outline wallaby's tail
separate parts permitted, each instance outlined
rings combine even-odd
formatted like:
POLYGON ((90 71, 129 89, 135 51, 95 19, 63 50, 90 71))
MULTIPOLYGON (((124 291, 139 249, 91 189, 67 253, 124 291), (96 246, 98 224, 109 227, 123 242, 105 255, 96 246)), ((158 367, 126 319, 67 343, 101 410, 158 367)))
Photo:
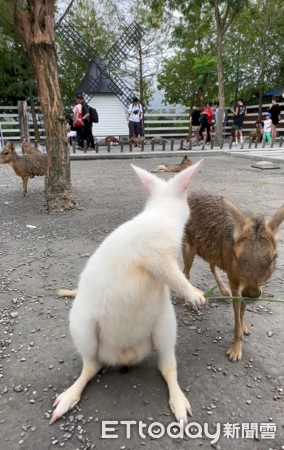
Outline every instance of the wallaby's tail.
POLYGON ((61 289, 57 291, 57 295, 60 297, 76 297, 77 293, 77 290, 76 290, 61 289))

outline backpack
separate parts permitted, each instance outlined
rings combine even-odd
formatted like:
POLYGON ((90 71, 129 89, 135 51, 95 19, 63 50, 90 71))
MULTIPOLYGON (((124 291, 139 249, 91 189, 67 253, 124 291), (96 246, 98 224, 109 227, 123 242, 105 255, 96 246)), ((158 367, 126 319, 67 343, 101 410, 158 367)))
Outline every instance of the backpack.
POLYGON ((99 123, 99 117, 96 109, 89 106, 90 121, 93 123, 99 123))

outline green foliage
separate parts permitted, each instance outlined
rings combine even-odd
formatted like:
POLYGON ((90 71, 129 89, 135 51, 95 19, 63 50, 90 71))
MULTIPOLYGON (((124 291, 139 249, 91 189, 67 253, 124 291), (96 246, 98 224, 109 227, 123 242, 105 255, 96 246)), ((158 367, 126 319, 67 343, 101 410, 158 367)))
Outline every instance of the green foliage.
MULTIPOLYGON (((97 11, 94 6, 94 3, 90 0, 75 1, 67 16, 68 22, 75 28, 77 33, 90 45, 97 56, 103 55, 106 51, 113 44, 116 39, 115 34, 104 19, 98 15, 97 11)), ((63 99, 66 102, 74 96, 74 92, 80 83, 88 68, 88 64, 79 60, 69 48, 57 38, 58 46, 58 59, 60 83, 63 99)), ((76 34, 74 37, 74 45, 76 45, 76 34)))

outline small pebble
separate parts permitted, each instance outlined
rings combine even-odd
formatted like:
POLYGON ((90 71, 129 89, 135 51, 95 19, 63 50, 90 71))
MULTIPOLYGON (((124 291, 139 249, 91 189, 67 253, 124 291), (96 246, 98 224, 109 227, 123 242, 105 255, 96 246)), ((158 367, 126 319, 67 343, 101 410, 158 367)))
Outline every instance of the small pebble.
POLYGON ((251 400, 247 400, 246 403, 249 405, 251 405, 252 401, 251 400))
POLYGON ((20 384, 15 386, 14 385, 13 390, 16 392, 22 392, 23 388, 20 384))

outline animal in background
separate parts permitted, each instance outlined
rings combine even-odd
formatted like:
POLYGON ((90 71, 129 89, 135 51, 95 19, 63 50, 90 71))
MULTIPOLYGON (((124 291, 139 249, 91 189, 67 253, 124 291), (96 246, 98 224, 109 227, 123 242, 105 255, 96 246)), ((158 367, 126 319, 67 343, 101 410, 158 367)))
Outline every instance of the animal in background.
POLYGON ((144 138, 146 137, 135 137, 133 136, 130 140, 134 145, 135 147, 140 146, 141 146, 142 143, 144 143, 144 145, 148 145, 148 143, 146 139, 144 138))
MULTIPOLYGON (((237 296, 255 298, 261 296, 261 288, 271 276, 275 268, 276 248, 276 236, 278 229, 284 218, 284 206, 270 219, 266 220, 261 217, 256 217, 250 214, 241 212, 234 204, 220 196, 213 195, 206 193, 194 193, 189 196, 188 203, 190 210, 190 217, 186 224, 183 245, 184 274, 188 279, 195 255, 201 256, 208 263, 219 287, 221 294, 225 296, 237 296), (224 284, 218 272, 218 267, 226 272, 230 285, 230 289, 224 284)), ((245 301, 239 299, 233 301, 235 320, 234 343, 227 353, 231 361, 236 361, 242 359, 242 340, 243 334, 248 335, 249 331, 244 322, 245 301)))
MULTIPOLYGON (((137 216, 120 226, 106 238, 89 260, 81 275, 76 296, 70 314, 70 329, 75 344, 83 360, 83 368, 79 379, 68 389, 55 400, 56 407, 50 423, 53 423, 77 404, 86 385, 105 364, 112 366, 137 364, 155 348, 159 359, 159 368, 168 385, 170 397, 170 406, 177 420, 187 423, 187 413, 191 414, 191 406, 178 384, 175 352, 176 332, 176 319, 170 295, 170 288, 197 307, 205 304, 205 300, 201 292, 190 284, 179 268, 177 260, 185 223, 189 216, 186 192, 192 177, 200 167, 201 161, 167 182, 139 168, 132 166, 140 179, 149 197, 144 210, 137 216)), ((70 291, 60 291, 59 295, 70 295, 70 291)))
POLYGON ((22 150, 22 154, 42 154, 36 147, 32 146, 24 139, 21 143, 20 145, 22 150))
POLYGON ((192 164, 191 160, 189 159, 187 155, 185 155, 182 160, 180 164, 169 164, 159 165, 156 169, 152 169, 151 171, 152 173, 161 172, 173 172, 175 173, 180 172, 191 166, 192 164))
POLYGON ((0 164, 10 164, 14 171, 18 176, 22 177, 23 183, 23 189, 22 196, 25 197, 28 195, 28 182, 30 177, 46 175, 47 169, 47 155, 41 153, 37 154, 23 155, 21 156, 17 154, 15 150, 15 146, 13 142, 8 142, 0 154, 0 164))
POLYGON ((105 143, 109 142, 108 141, 119 144, 121 143, 116 137, 112 136, 107 136, 105 139, 105 143))

